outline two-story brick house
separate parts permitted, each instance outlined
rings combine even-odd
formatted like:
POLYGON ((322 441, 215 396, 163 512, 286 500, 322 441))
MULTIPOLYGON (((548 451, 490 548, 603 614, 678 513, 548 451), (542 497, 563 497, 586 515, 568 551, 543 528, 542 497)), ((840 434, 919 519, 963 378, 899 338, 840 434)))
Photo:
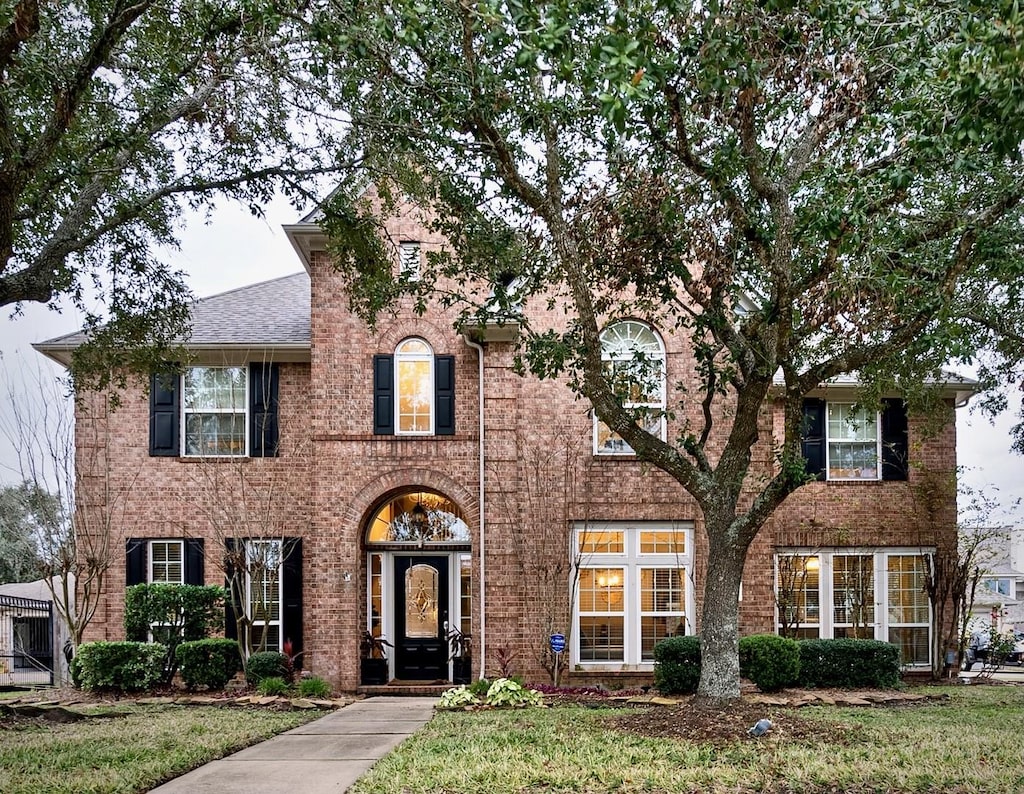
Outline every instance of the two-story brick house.
MULTIPOLYGON (((371 328, 353 314, 314 217, 286 228, 304 271, 201 300, 195 305, 188 367, 177 377, 154 376, 149 389, 130 390, 114 412, 95 394, 78 406, 78 455, 104 461, 104 473, 124 490, 111 527, 125 543, 125 561, 110 570, 105 603, 90 627, 90 639, 123 639, 123 587, 145 581, 224 583, 224 548, 247 548, 271 561, 280 575, 245 585, 270 605, 258 630, 274 648, 288 640, 306 668, 349 691, 359 686, 360 640, 366 630, 390 642, 388 676, 403 681, 451 680, 448 634, 455 627, 472 636, 473 675, 509 668, 538 681, 552 662, 550 634, 568 636, 559 665, 578 681, 635 678, 651 671, 653 644, 670 633, 697 633, 706 551, 701 515, 693 499, 670 477, 642 462, 562 383, 516 374, 514 322, 463 335, 453 330, 453 314, 436 306, 420 317, 409 302, 371 328)), ((955 494, 946 487, 955 470, 954 406, 969 394, 961 381, 946 390, 948 416, 941 430, 930 434, 894 394, 881 411, 854 417, 855 381, 827 384, 807 399, 805 455, 819 479, 793 494, 762 529, 746 564, 740 608, 742 633, 782 631, 794 637, 872 637, 898 643, 906 664, 928 666, 936 630, 924 588, 924 555, 956 544, 955 494)), ((662 381, 635 398, 656 410, 666 405, 668 385, 695 368, 686 338, 640 317, 608 325, 601 339, 611 367, 641 349, 648 361, 661 362, 662 381)), ((394 267, 414 270, 439 242, 409 209, 384 224, 398 254, 394 267)), ((772 466, 771 439, 781 437, 781 412, 767 412, 755 465, 772 466)), ((81 337, 73 334, 36 346, 64 364, 81 337)), ((540 301, 524 306, 535 326, 565 321, 540 301)), ((651 429, 674 438, 685 415, 656 419, 651 429)))

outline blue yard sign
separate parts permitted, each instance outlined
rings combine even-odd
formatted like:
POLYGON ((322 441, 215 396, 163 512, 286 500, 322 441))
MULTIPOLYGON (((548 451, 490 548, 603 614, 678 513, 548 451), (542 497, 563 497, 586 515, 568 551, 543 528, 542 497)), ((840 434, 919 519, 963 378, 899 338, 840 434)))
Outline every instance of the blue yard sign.
POLYGON ((565 650, 566 644, 566 639, 564 634, 557 633, 550 635, 550 647, 555 654, 560 654, 565 650))

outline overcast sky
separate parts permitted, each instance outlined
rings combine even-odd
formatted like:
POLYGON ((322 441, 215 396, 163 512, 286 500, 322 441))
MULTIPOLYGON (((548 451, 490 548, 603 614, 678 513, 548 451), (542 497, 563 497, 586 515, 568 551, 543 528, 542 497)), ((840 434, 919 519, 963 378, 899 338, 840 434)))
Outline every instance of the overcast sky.
MULTIPOLYGON (((193 222, 184 238, 182 250, 168 253, 173 264, 189 273, 189 283, 196 296, 203 297, 245 285, 297 272, 303 268, 280 226, 296 222, 303 214, 282 201, 268 208, 266 220, 255 219, 244 209, 231 205, 218 209, 207 226, 200 219, 193 222)), ((998 520, 1024 526, 1024 511, 1010 507, 1017 500, 1024 500, 1024 459, 1009 453, 1009 429, 1014 422, 1011 414, 1004 415, 995 425, 969 408, 957 410, 958 460, 964 471, 962 480, 972 487, 997 496, 1004 509, 998 520)), ((0 351, 3 377, 15 379, 15 388, 27 373, 31 383, 37 366, 56 372, 58 368, 31 348, 31 344, 77 330, 81 325, 75 312, 58 314, 43 307, 32 305, 25 308, 23 316, 0 319, 0 351)), ((13 483, 19 480, 14 453, 7 439, 0 436, 0 483, 13 483)), ((0 411, 6 411, 5 400, 8 390, 5 383, 0 398, 0 411)))

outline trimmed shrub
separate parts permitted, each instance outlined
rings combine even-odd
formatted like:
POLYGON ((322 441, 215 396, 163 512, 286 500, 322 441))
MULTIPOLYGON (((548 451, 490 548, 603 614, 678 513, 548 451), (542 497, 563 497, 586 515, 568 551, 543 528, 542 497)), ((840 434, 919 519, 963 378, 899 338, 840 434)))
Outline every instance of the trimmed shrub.
POLYGON ((275 696, 284 695, 289 692, 290 686, 283 677, 275 676, 270 676, 261 679, 257 687, 258 692, 262 695, 269 696, 275 696))
POLYGON ((288 666, 288 659, 283 653, 275 651, 266 651, 252 654, 245 666, 246 682, 251 686, 258 686, 262 679, 272 677, 280 677, 286 681, 290 680, 290 674, 288 666))
POLYGON ((180 643, 176 650, 176 660, 181 672, 182 679, 189 688, 204 686, 215 690, 223 688, 226 684, 242 667, 237 640, 213 638, 180 643))
POLYGON ((319 677, 314 676, 300 680, 298 689, 300 696, 310 698, 326 698, 331 697, 332 691, 330 684, 325 680, 319 677))
POLYGON ((800 661, 800 645, 794 640, 771 634, 761 634, 739 638, 739 661, 741 675, 753 681, 762 692, 774 692, 795 684, 799 681, 800 661))
POLYGON ((695 636, 684 636, 667 638, 657 643, 654 648, 654 682, 658 690, 665 694, 680 694, 696 692, 701 672, 701 647, 699 638, 695 636))
POLYGON ((799 685, 810 687, 869 688, 895 688, 900 682, 899 650, 896 646, 884 641, 848 639, 823 639, 819 640, 803 640, 798 643, 800 652, 799 685))
POLYGON ((124 623, 127 638, 138 641, 153 639, 164 644, 168 650, 164 666, 164 682, 170 682, 177 668, 177 646, 184 641, 202 640, 223 624, 224 612, 223 604, 226 593, 223 587, 156 583, 134 585, 126 588, 124 623))
POLYGON ((120 642, 96 642, 82 644, 79 648, 76 657, 82 688, 87 690, 108 689, 123 691, 137 691, 150 689, 161 682, 168 648, 158 643, 120 642))

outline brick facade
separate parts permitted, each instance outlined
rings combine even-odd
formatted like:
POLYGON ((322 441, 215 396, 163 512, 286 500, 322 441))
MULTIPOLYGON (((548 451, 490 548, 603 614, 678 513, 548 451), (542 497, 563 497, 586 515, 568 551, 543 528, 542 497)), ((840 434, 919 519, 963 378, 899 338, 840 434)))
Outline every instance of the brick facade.
MULTIPOLYGON (((376 510, 395 496, 412 491, 436 491, 461 507, 471 540, 450 553, 454 571, 460 552, 472 555, 472 632, 478 655, 481 635, 480 565, 485 565, 484 661, 487 674, 496 673, 503 658, 530 680, 544 680, 544 650, 551 631, 571 632, 570 526, 583 521, 670 522, 692 527, 692 621, 699 620, 706 544, 701 516, 693 499, 669 476, 628 456, 594 456, 590 412, 561 382, 544 382, 514 373, 511 342, 483 342, 484 502, 480 503, 479 363, 476 350, 452 330, 453 313, 435 307, 419 318, 408 302, 370 328, 349 311, 347 292, 325 253, 315 251, 310 261, 310 341, 308 359, 280 362, 280 457, 268 458, 154 458, 147 455, 148 395, 142 386, 127 391, 112 414, 95 398, 81 402, 77 415, 78 454, 83 470, 79 493, 90 492, 83 462, 98 462, 118 491, 106 494, 111 536, 119 544, 129 537, 205 539, 205 581, 223 583, 219 550, 228 535, 302 537, 303 667, 348 691, 359 686, 359 639, 369 622, 367 527, 376 510), (402 340, 412 336, 426 340, 436 356, 455 356, 455 434, 448 436, 373 435, 373 356, 391 354, 402 340), (224 518, 223 505, 242 505, 243 479, 248 496, 272 500, 259 515, 237 508, 234 523, 224 518), (479 554, 482 520, 485 554, 479 554)), ((778 549, 950 548, 955 544, 955 495, 940 483, 951 483, 955 466, 955 433, 951 404, 948 420, 938 435, 926 436, 923 423, 911 416, 909 431, 911 468, 908 482, 817 482, 805 486, 787 500, 760 532, 747 561, 740 614, 742 634, 775 630, 774 555, 778 549)), ((89 630, 88 639, 122 639, 124 565, 113 565, 105 584, 107 595, 89 630)), ((694 361, 684 339, 660 328, 665 342, 669 385, 693 372, 694 361)), ((573 670, 573 679, 628 680, 649 676, 649 667, 607 664, 573 670)), ((766 413, 752 469, 769 470, 773 438, 781 432, 781 412, 766 413)), ((386 225, 394 240, 417 239, 425 250, 439 243, 412 216, 386 225)), ((203 353, 209 363, 242 363, 274 356, 264 349, 250 358, 236 347, 222 354, 203 353)), ((526 307, 536 327, 561 323, 560 315, 539 304, 526 307)), ((668 437, 673 439, 686 415, 669 422, 668 437)), ((699 405, 689 405, 690 420, 699 421, 699 405)), ((420 554, 415 548, 385 552, 420 554)))

